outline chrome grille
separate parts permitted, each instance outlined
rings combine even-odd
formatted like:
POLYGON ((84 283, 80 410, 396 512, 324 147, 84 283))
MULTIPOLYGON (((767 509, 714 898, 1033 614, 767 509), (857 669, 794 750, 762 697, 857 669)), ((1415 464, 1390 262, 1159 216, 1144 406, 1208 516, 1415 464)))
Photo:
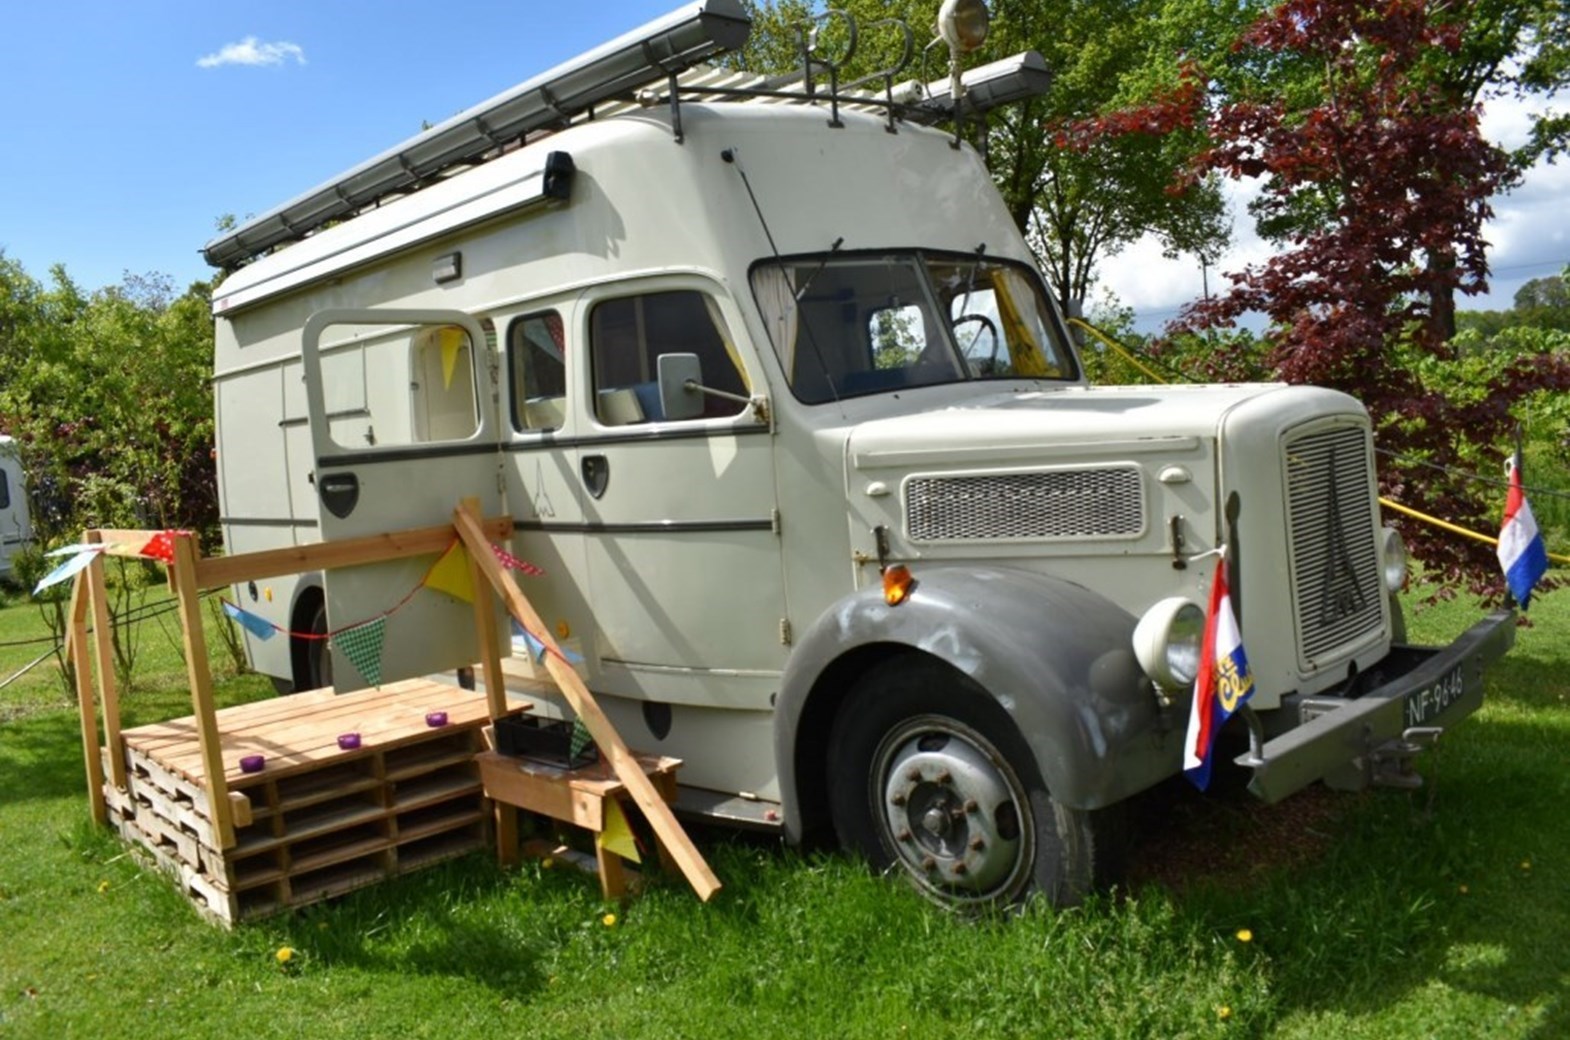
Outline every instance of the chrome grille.
POLYGON ((1283 447, 1288 496, 1288 520, 1291 544, 1292 587, 1303 665, 1310 667, 1338 649, 1361 640, 1381 627, 1383 586, 1380 578, 1372 486, 1372 455, 1366 430, 1360 426, 1340 426, 1288 437, 1283 447))
POLYGON ((916 541, 949 540, 1058 539, 1137 536, 1144 530, 1144 497, 1140 473, 1135 467, 1119 467, 968 476, 912 477, 906 488, 907 535, 916 541))

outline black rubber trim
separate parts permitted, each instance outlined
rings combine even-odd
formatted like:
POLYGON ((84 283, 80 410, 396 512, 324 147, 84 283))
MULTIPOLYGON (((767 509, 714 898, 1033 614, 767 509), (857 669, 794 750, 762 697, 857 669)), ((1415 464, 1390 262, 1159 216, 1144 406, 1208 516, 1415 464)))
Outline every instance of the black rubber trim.
POLYGON ((515 441, 504 445, 503 449, 510 453, 549 449, 592 447, 611 445, 698 439, 709 440, 771 433, 770 427, 764 425, 742 427, 657 429, 659 428, 641 428, 634 432, 620 432, 567 437, 558 436, 554 431, 543 431, 537 440, 515 441))
POLYGON ((615 523, 590 522, 574 523, 558 523, 515 519, 513 526, 514 531, 535 531, 551 533, 619 534, 713 533, 756 531, 773 531, 774 524, 771 518, 754 519, 677 521, 673 520, 615 523))

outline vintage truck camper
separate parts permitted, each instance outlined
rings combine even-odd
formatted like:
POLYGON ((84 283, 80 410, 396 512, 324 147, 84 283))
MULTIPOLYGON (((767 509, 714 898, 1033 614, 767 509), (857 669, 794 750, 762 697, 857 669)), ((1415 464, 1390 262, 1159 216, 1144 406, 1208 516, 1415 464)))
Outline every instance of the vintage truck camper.
MULTIPOLYGON (((629 744, 683 758, 681 808, 803 838, 831 835, 949 905, 1011 902, 1033 889, 1067 902, 1104 878, 1117 844, 1119 803, 1179 772, 1208 594, 1221 548, 1256 688, 1236 722, 1256 793, 1272 802, 1321 779, 1341 787, 1412 780, 1409 761, 1422 742, 1480 706, 1485 666, 1511 643, 1511 615, 1493 614, 1448 648, 1407 647, 1394 594, 1406 575, 1400 539, 1380 524, 1369 417, 1352 397, 1287 385, 1091 387, 1064 324, 975 147, 989 110, 1042 89, 1048 72, 1033 53, 962 71, 960 58, 985 23, 974 0, 943 5, 953 74, 891 69, 867 84, 841 86, 836 59, 808 50, 804 75, 785 84, 704 64, 745 41, 749 20, 737 0, 699 0, 440 125, 208 243, 206 257, 228 273, 215 292, 218 458, 225 543, 235 552, 443 523, 464 496, 514 523, 510 551, 546 571, 522 582, 629 744)), ((240 603, 293 633, 323 633, 384 612, 420 580, 420 564, 392 564, 236 588, 240 603)), ((385 678, 450 670, 476 658, 472 609, 441 595, 418 595, 387 621, 385 678)), ((349 660, 316 639, 250 640, 253 663, 286 687, 366 686, 349 660)))
POLYGON ((14 573, 14 558, 33 542, 31 517, 23 467, 16 441, 8 436, 0 435, 0 579, 10 579, 14 573))

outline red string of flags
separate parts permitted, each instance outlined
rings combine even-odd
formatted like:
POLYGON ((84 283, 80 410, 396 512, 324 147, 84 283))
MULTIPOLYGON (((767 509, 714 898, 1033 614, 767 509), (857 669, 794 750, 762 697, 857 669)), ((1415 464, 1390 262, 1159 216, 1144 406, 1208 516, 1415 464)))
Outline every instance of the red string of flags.
POLYGON ((154 559, 167 564, 174 564, 173 538, 180 535, 190 535, 189 531, 169 529, 153 533, 147 542, 134 544, 111 542, 74 544, 45 552, 46 557, 66 557, 38 582, 33 591, 34 596, 50 587, 71 579, 100 555, 154 559))

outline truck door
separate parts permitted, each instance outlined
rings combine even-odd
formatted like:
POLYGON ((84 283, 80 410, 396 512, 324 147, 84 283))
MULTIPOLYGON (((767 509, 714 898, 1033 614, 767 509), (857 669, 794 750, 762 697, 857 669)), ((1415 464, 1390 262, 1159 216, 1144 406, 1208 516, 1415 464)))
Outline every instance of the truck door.
POLYGON ((734 337, 740 320, 727 317, 721 295, 697 279, 661 279, 639 287, 607 286, 584 295, 581 320, 588 336, 589 411, 578 442, 589 582, 596 626, 600 685, 616 694, 681 703, 765 709, 786 656, 781 632, 786 609, 778 536, 770 427, 743 401, 754 391, 734 337), (668 354, 698 355, 702 384, 731 396, 703 395, 701 414, 676 420, 664 414, 657 381, 660 356, 668 354))
MULTIPOLYGON (((326 541, 450 523, 454 507, 465 497, 478 498, 485 516, 501 513, 494 357, 481 324, 461 312, 438 310, 329 310, 314 315, 305 326, 302 351, 321 538, 326 541)), ((381 682, 439 672, 473 662, 478 655, 472 604, 423 584, 435 557, 422 557, 330 570, 325 575, 328 629, 335 633, 367 623, 370 639, 331 639, 334 685, 342 691, 376 684, 375 665, 381 682), (376 620, 382 618, 379 653, 374 652, 376 620), (351 657, 341 649, 352 642, 359 644, 351 657)))

